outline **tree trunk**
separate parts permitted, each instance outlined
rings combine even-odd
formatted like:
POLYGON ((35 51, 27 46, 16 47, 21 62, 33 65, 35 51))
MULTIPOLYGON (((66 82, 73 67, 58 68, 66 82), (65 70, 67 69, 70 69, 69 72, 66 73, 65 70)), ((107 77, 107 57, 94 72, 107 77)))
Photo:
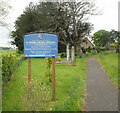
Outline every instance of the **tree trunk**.
POLYGON ((81 47, 82 46, 79 45, 75 46, 75 51, 77 56, 80 56, 81 52, 81 47))

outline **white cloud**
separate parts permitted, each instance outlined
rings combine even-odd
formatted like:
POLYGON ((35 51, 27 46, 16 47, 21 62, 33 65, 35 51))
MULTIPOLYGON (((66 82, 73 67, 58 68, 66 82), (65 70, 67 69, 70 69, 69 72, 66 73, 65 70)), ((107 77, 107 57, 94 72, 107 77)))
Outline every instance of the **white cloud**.
POLYGON ((118 1, 120 0, 96 0, 96 3, 99 8, 99 9, 103 9, 103 14, 98 16, 92 16, 90 20, 90 22, 94 24, 94 28, 95 28, 93 32, 93 33, 101 29, 104 29, 110 31, 112 29, 118 30, 118 1))

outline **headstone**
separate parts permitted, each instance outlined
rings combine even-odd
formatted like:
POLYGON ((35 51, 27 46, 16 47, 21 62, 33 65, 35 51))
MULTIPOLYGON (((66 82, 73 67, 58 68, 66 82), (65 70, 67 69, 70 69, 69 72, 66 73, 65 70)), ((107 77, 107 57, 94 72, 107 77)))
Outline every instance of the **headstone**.
POLYGON ((72 62, 75 62, 75 51, 74 46, 72 46, 71 51, 71 58, 72 62))
POLYGON ((66 47, 67 55, 67 61, 71 60, 70 59, 70 53, 69 44, 67 44, 67 49, 66 47))

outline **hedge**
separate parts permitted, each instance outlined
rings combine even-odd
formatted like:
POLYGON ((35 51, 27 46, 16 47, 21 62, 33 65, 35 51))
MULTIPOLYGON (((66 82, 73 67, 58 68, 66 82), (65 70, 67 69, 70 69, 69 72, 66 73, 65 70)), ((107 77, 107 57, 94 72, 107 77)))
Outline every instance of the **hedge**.
POLYGON ((1 53, 1 57, 2 61, 1 59, 2 67, 0 67, 2 70, 2 78, 3 85, 4 87, 5 83, 7 83, 11 78, 14 73, 14 72, 16 69, 21 63, 25 58, 26 57, 22 57, 18 56, 18 55, 15 51, 13 52, 7 52, 1 53))
POLYGON ((13 74, 16 68, 18 61, 17 56, 16 58, 16 53, 14 52, 5 52, 7 53, 2 53, 2 77, 3 85, 8 81, 12 78, 11 77, 13 74))

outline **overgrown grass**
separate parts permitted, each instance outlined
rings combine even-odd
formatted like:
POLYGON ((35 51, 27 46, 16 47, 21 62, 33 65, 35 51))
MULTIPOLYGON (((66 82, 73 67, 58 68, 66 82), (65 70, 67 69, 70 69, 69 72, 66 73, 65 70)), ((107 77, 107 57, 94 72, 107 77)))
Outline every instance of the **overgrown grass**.
POLYGON ((85 94, 85 89, 86 89, 85 85, 85 81, 86 77, 85 78, 86 72, 86 59, 77 59, 77 66, 57 65, 60 67, 57 67, 57 73, 59 73, 57 77, 58 84, 57 85, 57 103, 55 104, 59 104, 55 108, 56 111, 67 111, 69 110, 74 111, 74 110, 78 111, 82 110, 83 104, 83 98, 85 94))
POLYGON ((99 55, 98 59, 100 63, 101 63, 103 67, 106 71, 107 72, 109 77, 115 85, 117 87, 120 89, 120 86, 118 85, 118 81, 120 78, 120 76, 118 76, 118 54, 114 52, 116 51, 106 51, 108 52, 103 52, 99 55))
MULTIPOLYGON (((64 110, 70 111, 68 110, 77 111, 81 111, 84 104, 83 98, 84 98, 86 86, 85 87, 85 82, 86 76, 85 78, 86 72, 86 58, 81 58, 83 59, 77 59, 76 66, 72 66, 67 64, 56 64, 56 101, 54 102, 50 101, 50 105, 47 110, 52 110, 59 111, 57 110, 66 111, 64 110)), ((10 82, 3 88, 3 94, 2 98, 3 106, 3 111, 27 111, 30 109, 25 109, 23 103, 27 103, 28 102, 24 100, 24 96, 27 94, 24 95, 24 92, 27 93, 27 87, 26 89, 27 81, 27 60, 25 60, 19 67, 16 71, 14 76, 10 82), (22 97, 21 95, 22 93, 22 97)), ((51 84, 49 84, 49 81, 47 77, 45 77, 46 67, 45 59, 43 58, 32 58, 32 77, 33 81, 39 81, 39 83, 46 84, 47 88, 48 86, 50 90, 48 91, 50 92, 49 96, 51 99, 51 84)), ((37 92, 40 93, 42 92, 37 92)))

